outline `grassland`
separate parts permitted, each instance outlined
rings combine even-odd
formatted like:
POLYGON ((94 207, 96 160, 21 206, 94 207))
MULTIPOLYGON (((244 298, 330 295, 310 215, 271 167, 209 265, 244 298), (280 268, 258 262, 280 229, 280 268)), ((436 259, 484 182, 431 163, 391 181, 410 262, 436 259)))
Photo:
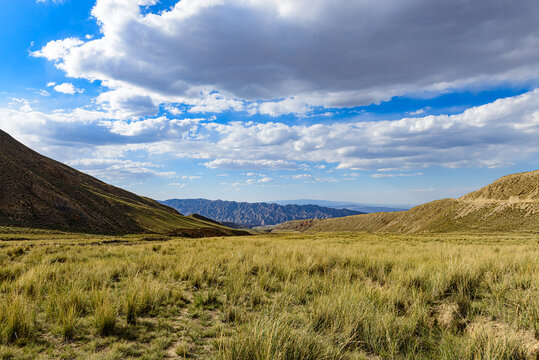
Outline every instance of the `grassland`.
POLYGON ((195 239, 145 235, 114 237, 7 228, 0 228, 0 359, 62 359, 191 358, 227 359, 536 359, 539 353, 539 234, 512 235, 375 235, 363 233, 323 234, 287 234, 195 239))

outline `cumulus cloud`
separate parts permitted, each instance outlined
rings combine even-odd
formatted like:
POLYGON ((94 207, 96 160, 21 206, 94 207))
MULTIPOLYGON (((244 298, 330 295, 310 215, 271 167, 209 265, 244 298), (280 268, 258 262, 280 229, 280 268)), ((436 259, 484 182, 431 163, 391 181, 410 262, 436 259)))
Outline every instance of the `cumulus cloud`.
POLYGON ((418 176, 425 175, 422 173, 374 173, 376 174, 372 174, 371 177, 376 178, 386 178, 403 177, 418 176))
POLYGON ((269 115, 273 116, 277 116, 283 114, 294 114, 301 115, 307 113, 309 110, 309 104, 304 100, 300 100, 292 98, 288 98, 280 101, 271 101, 263 102, 259 104, 252 104, 249 108, 250 113, 254 114, 257 113, 269 115))
POLYGON ((229 184, 225 183, 221 183, 221 185, 229 185, 235 188, 243 186, 247 186, 259 184, 262 184, 262 186, 267 183, 274 181, 271 177, 265 176, 262 175, 260 178, 249 178, 244 181, 240 181, 229 184))
POLYGON ((308 174, 296 174, 298 175, 293 175, 292 178, 295 179, 312 179, 313 177, 312 175, 308 174))
POLYGON ((33 110, 28 99, 11 97, 10 99, 9 97, 9 105, 12 106, 17 107, 20 111, 25 113, 30 112, 33 110))
POLYGON ((257 180, 258 183, 267 183, 273 181, 273 179, 269 177, 265 176, 257 180))
MULTIPOLYGON (((79 109, 69 112, 56 112, 48 114, 25 108, 25 101, 14 101, 14 106, 23 106, 18 109, 0 109, 0 128, 24 136, 39 147, 46 143, 39 138, 47 137, 49 143, 80 148, 81 144, 92 148, 98 158, 122 157, 128 151, 138 151, 150 154, 170 154, 182 158, 203 159, 200 164, 213 169, 241 169, 253 172, 260 170, 300 170, 306 162, 321 170, 323 164, 333 164, 339 169, 376 170, 391 174, 398 174, 405 170, 420 169, 431 166, 459 167, 468 166, 494 167, 507 165, 539 153, 539 89, 521 95, 497 100, 492 103, 471 108, 459 114, 403 118, 398 120, 374 121, 369 122, 353 121, 308 125, 291 125, 274 122, 263 123, 245 122, 216 123, 202 119, 172 119, 161 117, 135 121, 110 121, 103 117, 106 113, 79 109)), ((60 159, 70 152, 60 152, 60 159)))
POLYGON ((146 138, 156 140, 163 137, 168 138, 178 136, 179 139, 184 136, 188 136, 190 132, 196 132, 198 123, 204 119, 184 119, 180 120, 176 119, 171 119, 164 117, 153 118, 136 121, 121 121, 115 120, 102 121, 101 125, 109 128, 111 133, 126 136, 145 136, 146 138))
POLYGON ((78 93, 82 93, 85 91, 82 89, 75 88, 75 86, 71 83, 64 83, 56 85, 51 85, 56 92, 67 94, 71 94, 72 95, 78 93))
POLYGON ((180 179, 184 179, 191 180, 191 181, 201 179, 202 177, 197 175, 189 176, 185 175, 180 177, 182 178, 180 179))
POLYGON ((184 183, 172 182, 173 183, 169 183, 168 186, 176 186, 180 188, 182 188, 188 185, 184 183))
POLYGON ((275 169, 286 170, 292 170, 297 168, 297 164, 293 162, 288 161, 284 160, 274 160, 258 159, 254 160, 240 159, 217 159, 203 164, 209 168, 230 169, 253 169, 266 170, 270 169, 275 170, 275 169))
POLYGON ((305 183, 320 183, 327 182, 331 183, 338 182, 338 180, 332 177, 322 177, 314 176, 310 174, 298 174, 292 176, 292 179, 300 180, 304 180, 305 183))
POLYGON ((166 171, 161 171, 157 170, 163 166, 157 165, 150 162, 140 162, 129 160, 104 158, 102 159, 90 158, 77 159, 77 160, 68 161, 65 163, 99 178, 117 181, 119 180, 134 179, 143 179, 157 176, 170 178, 176 176, 176 172, 166 171))
POLYGON ((413 111, 409 112, 408 114, 413 116, 416 115, 422 115, 426 113, 428 111, 432 109, 430 106, 429 106, 413 111))
POLYGON ((328 0, 181 0, 170 10, 155 14, 143 14, 139 7, 155 3, 148 0, 98 0, 91 13, 101 26, 102 37, 84 41, 74 38, 54 40, 32 54, 52 61, 70 77, 99 80, 111 90, 103 94, 100 101, 126 116, 150 116, 160 103, 173 102, 193 105, 191 111, 203 112, 245 109, 271 115, 306 112, 313 105, 333 107, 362 105, 386 100, 396 95, 412 95, 510 81, 536 81, 539 73, 539 4, 536 0, 506 1, 479 0, 475 1, 390 0, 376 1, 353 0, 344 2, 328 0))
POLYGON ((60 66, 63 59, 69 56, 72 50, 85 43, 80 39, 71 37, 64 39, 51 41, 48 43, 40 50, 32 52, 31 55, 35 57, 42 57, 47 59, 53 61, 57 62, 57 65, 60 66))

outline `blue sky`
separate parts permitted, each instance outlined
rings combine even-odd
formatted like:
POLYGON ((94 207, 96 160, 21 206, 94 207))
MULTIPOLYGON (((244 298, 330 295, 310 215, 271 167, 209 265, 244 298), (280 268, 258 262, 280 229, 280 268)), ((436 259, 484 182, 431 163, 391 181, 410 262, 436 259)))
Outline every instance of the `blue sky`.
POLYGON ((33 149, 118 186, 158 199, 195 197, 247 201, 266 201, 304 198, 388 204, 416 204, 440 198, 461 196, 506 174, 539 169, 539 23, 539 5, 536 1, 502 2, 449 0, 442 5, 434 0, 336 1, 322 0, 196 0, 169 1, 139 0, 26 0, 3 3, 0 13, 0 127, 33 149))

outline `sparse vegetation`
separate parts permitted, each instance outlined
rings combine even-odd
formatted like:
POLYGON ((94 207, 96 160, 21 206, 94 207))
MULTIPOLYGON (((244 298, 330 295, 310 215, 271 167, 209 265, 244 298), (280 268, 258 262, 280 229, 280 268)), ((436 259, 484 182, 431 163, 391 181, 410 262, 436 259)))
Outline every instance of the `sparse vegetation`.
POLYGON ((539 234, 506 235, 502 234, 484 235, 454 234, 436 235, 375 235, 362 233, 288 234, 206 239, 162 238, 149 239, 147 235, 114 237, 4 228, 0 230, 0 359, 108 358, 113 359, 138 358, 277 359, 536 359, 539 353, 539 234))

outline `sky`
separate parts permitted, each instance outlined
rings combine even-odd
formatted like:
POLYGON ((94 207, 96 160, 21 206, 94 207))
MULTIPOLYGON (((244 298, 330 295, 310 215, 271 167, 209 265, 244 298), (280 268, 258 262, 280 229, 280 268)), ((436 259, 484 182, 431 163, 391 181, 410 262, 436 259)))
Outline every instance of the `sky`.
POLYGON ((0 3, 0 128, 36 151, 125 189, 160 200, 172 198, 202 198, 247 201, 314 199, 380 204, 412 205, 442 198, 461 196, 508 174, 539 169, 539 4, 538 0, 375 0, 20 0, 0 3))

